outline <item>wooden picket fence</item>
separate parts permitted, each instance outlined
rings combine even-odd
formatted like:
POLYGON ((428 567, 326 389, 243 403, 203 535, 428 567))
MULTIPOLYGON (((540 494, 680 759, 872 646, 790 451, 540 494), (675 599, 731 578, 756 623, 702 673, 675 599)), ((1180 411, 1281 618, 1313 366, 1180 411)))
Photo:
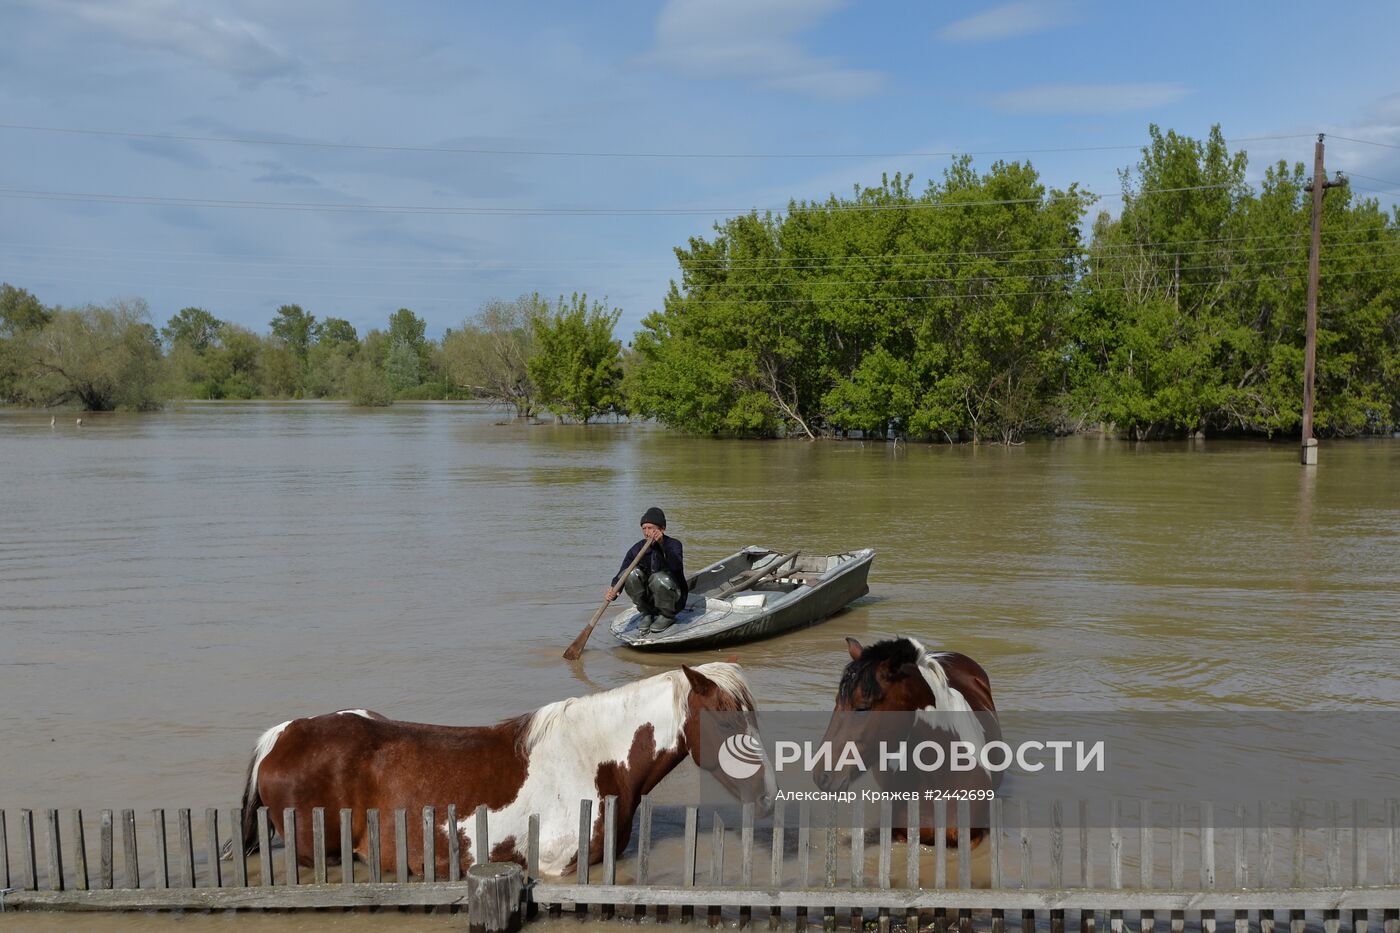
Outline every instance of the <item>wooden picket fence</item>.
MULTIPOLYGON (((819 922, 824 929, 923 925, 1004 933, 1010 925, 1031 933, 1040 919, 1060 933, 1072 915, 1086 933, 1105 922, 1112 932, 1179 933, 1188 925, 1213 933, 1219 918, 1234 921, 1236 933, 1274 933, 1282 922, 1294 933, 1319 923, 1323 933, 1337 933, 1343 921, 1357 933, 1400 933, 1400 805, 1391 800, 1375 821, 1359 801, 1345 817, 1329 802, 1318 826, 1308 826, 1306 804, 1295 803, 1282 827, 1262 807, 1252 815, 1237 807, 1219 829, 1214 806, 1169 807, 1159 827, 1147 802, 1077 803, 1077 818, 1067 825, 1064 804, 1054 803, 1034 821, 1027 801, 994 800, 990 809, 991 834, 977 853, 935 845, 896 843, 892 809, 884 802, 867 831, 855 809, 836 827, 834 805, 806 803, 780 805, 769 818, 757 821, 752 805, 705 812, 696 807, 660 808, 644 797, 637 819, 637 840, 622 859, 615 858, 615 798, 604 803, 604 861, 565 878, 544 878, 539 871, 539 819, 532 816, 525 848, 526 896, 534 909, 592 917, 692 921, 700 910, 713 926, 728 916, 744 928, 765 915, 770 929, 789 922, 800 932, 819 922), (654 833, 665 810, 673 831, 654 833)), ((99 811, 93 858, 82 811, 0 811, 0 910, 199 910, 432 907, 462 910, 468 902, 455 837, 448 837, 448 878, 435 877, 436 832, 424 833, 424 873, 410 878, 407 845, 408 810, 393 811, 393 877, 380 869, 380 814, 368 811, 370 859, 338 869, 327 864, 324 810, 314 810, 309 828, 289 819, 286 846, 274 851, 266 808, 257 811, 259 854, 220 862, 220 846, 238 835, 242 811, 210 809, 196 828, 190 809, 177 809, 172 846, 164 809, 139 822, 134 810, 99 811), (312 833, 313 865, 298 866, 293 856, 297 832, 312 833)), ((587 846, 594 825, 592 801, 582 801, 578 812, 580 844, 587 846)), ((941 830, 948 810, 925 804, 922 821, 941 830)), ((477 839, 489 839, 489 816, 483 807, 475 813, 477 839)), ((951 815, 960 831, 973 825, 965 801, 951 815)), ((423 827, 433 828, 440 809, 423 808, 423 827)), ((902 822, 918 826, 921 807, 915 802, 902 822)), ((349 827, 351 811, 342 811, 341 827, 349 827)))

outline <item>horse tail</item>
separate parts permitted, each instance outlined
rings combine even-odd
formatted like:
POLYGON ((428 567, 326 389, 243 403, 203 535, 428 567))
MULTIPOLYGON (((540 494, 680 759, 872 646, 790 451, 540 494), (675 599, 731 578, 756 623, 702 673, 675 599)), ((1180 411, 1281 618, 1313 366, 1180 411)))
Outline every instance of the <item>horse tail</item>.
MULTIPOLYGON (((291 721, 287 721, 264 732, 256 744, 249 762, 242 801, 242 814, 241 837, 244 855, 250 855, 258 850, 257 829, 257 811, 263 804, 258 785, 258 773, 260 765, 275 745, 277 740, 291 721)), ((221 859, 232 859, 234 839, 228 839, 221 849, 221 859)))

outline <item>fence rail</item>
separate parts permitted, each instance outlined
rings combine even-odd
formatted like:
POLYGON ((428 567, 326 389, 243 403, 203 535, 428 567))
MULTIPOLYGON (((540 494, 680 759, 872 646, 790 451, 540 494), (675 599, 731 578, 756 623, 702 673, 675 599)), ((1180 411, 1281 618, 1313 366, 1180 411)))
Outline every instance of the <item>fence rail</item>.
MULTIPOLYGON (((1076 912, 1086 932, 1102 917, 1110 930, 1183 931, 1189 914, 1207 931, 1215 931, 1218 914, 1241 932, 1274 933, 1283 923, 1294 933, 1317 921, 1325 933, 1336 933, 1343 920, 1354 930, 1400 933, 1400 804, 1390 800, 1375 815, 1360 801, 1344 814, 1334 802, 1321 805, 1322 820, 1310 823, 1319 806, 1293 803, 1284 826, 1274 825, 1270 811, 1225 810, 1229 825, 1216 825, 1221 811, 1207 803, 1154 809, 1146 802, 1055 804, 1036 814, 1026 801, 995 800, 986 813, 987 843, 975 850, 948 847, 940 831, 933 846, 918 845, 912 827, 953 825, 961 839, 974 826, 970 806, 879 806, 868 828, 857 812, 837 827, 833 806, 790 802, 760 821, 752 805, 730 808, 662 807, 643 797, 635 825, 618 825, 616 799, 606 798, 595 816, 594 801, 580 801, 577 827, 585 851, 601 818, 604 859, 562 878, 540 877, 540 817, 531 817, 523 854, 528 901, 555 914, 693 919, 701 909, 713 926, 727 913, 748 927, 759 910, 774 929, 788 917, 799 932, 819 918, 823 927, 907 924, 931 917, 938 927, 985 928, 1002 933, 1017 919, 1025 932, 1047 915, 1052 933, 1063 933, 1067 912, 1076 912), (1166 813, 1165 826, 1146 818, 1166 813)), ((460 839, 437 830, 423 833, 423 871, 411 876, 407 829, 420 813, 365 811, 367 859, 337 868, 327 856, 325 810, 285 811, 286 840, 276 852, 266 807, 256 813, 257 854, 242 855, 242 810, 207 808, 199 820, 191 809, 148 811, 0 811, 0 910, 212 910, 386 907, 469 908, 467 868, 460 839), (311 863, 297 864, 296 839, 310 833, 311 863), (437 853, 446 855, 447 878, 437 877, 437 853), (233 859, 220 862, 220 848, 232 839, 233 859)), ((422 809, 424 828, 457 825, 456 807, 422 809)), ((490 839, 489 813, 475 812, 475 840, 490 839)), ((341 810, 342 848, 353 815, 341 810)))

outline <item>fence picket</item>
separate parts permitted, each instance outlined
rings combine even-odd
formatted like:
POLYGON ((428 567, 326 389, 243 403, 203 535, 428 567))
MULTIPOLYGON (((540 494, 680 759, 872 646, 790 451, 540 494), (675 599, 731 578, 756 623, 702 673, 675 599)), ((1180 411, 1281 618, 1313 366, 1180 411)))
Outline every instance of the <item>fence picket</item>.
POLYGON ((181 874, 181 886, 188 889, 197 887, 195 871, 193 833, 191 809, 180 807, 177 811, 178 840, 181 874))
POLYGON ((370 883, 382 883, 382 872, 381 823, 379 810, 375 808, 366 809, 366 844, 367 854, 366 859, 369 879, 370 883))
POLYGON ((168 889, 170 885, 169 863, 165 814, 164 809, 157 808, 152 811, 152 819, 153 829, 152 836, 154 843, 154 884, 157 889, 168 889))

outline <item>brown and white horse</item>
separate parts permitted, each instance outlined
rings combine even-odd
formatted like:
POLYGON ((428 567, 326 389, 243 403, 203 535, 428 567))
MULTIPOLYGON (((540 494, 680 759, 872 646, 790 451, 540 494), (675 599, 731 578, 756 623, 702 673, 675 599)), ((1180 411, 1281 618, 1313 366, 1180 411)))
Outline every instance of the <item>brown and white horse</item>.
MULTIPOLYGON (((955 652, 931 652, 915 639, 904 637, 878 642, 864 649, 854 638, 846 638, 850 659, 841 676, 833 714, 824 739, 838 749, 853 741, 866 762, 879 760, 878 742, 904 742, 909 749, 922 742, 933 742, 945 749, 954 741, 970 742, 976 749, 1002 738, 987 673, 975 660, 955 652), (914 716, 860 717, 857 713, 913 711, 914 716)), ((957 793, 967 793, 971 798, 972 827, 971 841, 974 848, 986 834, 989 795, 1000 785, 1002 773, 978 766, 961 772, 945 766, 929 773, 875 769, 874 780, 884 790, 910 791, 937 787, 949 792, 946 841, 952 847, 959 843, 954 813, 957 793)), ((825 790, 844 790, 856 776, 855 766, 817 773, 817 784, 825 790)), ((933 825, 922 825, 919 840, 927 845, 935 842, 933 825)), ((929 819, 930 807, 923 807, 921 823, 929 819)))
POLYGON ((448 878, 447 833, 457 832, 463 870, 481 859, 524 862, 529 816, 540 816, 540 870, 552 874, 564 874, 577 864, 579 801, 591 799, 595 816, 588 860, 593 864, 603 860, 603 798, 616 794, 617 855, 626 847, 639 800, 689 755, 740 799, 768 805, 774 780, 766 764, 748 780, 735 780, 718 766, 717 748, 700 747, 701 714, 709 712, 731 719, 730 731, 755 733, 754 700, 738 664, 717 662, 669 671, 613 690, 560 701, 490 727, 456 727, 395 721, 362 709, 287 721, 262 734, 250 762, 244 798, 243 844, 248 854, 256 850, 256 808, 267 805, 271 822, 283 833, 283 808, 296 809, 298 861, 312 862, 311 808, 325 807, 327 856, 344 860, 340 847, 340 808, 352 808, 352 852, 367 857, 366 809, 378 809, 382 824, 381 858, 385 872, 392 870, 395 848, 392 812, 401 807, 409 810, 407 849, 412 873, 423 874, 422 807, 437 808, 436 877, 448 878), (492 850, 486 857, 474 847, 475 809, 487 805, 492 850), (457 824, 450 827, 445 818, 447 805, 456 804, 457 824))

